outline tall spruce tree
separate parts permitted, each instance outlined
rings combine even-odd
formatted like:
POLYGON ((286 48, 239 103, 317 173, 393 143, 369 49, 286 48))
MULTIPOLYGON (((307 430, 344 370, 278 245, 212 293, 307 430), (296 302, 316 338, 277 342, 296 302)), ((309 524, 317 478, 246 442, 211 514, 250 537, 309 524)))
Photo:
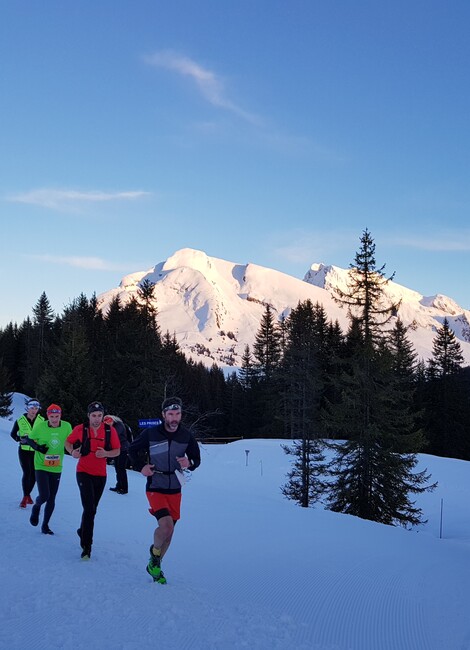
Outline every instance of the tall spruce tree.
POLYGON ((388 331, 386 327, 399 306, 387 300, 384 291, 387 281, 384 275, 384 266, 377 268, 375 258, 375 244, 367 229, 361 237, 361 245, 351 269, 351 280, 346 291, 338 291, 337 301, 348 306, 351 324, 346 347, 347 357, 341 362, 337 388, 343 397, 340 403, 328 406, 325 423, 336 436, 346 438, 344 442, 332 443, 335 454, 330 471, 331 478, 327 501, 329 507, 333 510, 388 524, 399 524, 406 527, 422 523, 422 513, 410 496, 433 488, 426 471, 414 472, 417 462, 416 454, 399 452, 403 421, 407 422, 409 432, 413 431, 413 423, 408 405, 402 401, 400 387, 393 382, 393 356, 387 347, 386 338, 388 331))
POLYGON ((269 305, 266 305, 255 339, 253 346, 253 355, 256 361, 255 367, 260 378, 269 381, 273 376, 279 364, 281 356, 281 334, 276 322, 272 309, 269 305))
POLYGON ((246 344, 244 350, 241 361, 242 361, 241 366, 239 373, 239 380, 242 387, 246 390, 251 389, 256 380, 256 373, 253 366, 253 359, 251 353, 250 348, 248 344, 246 344))
POLYGON ((253 346, 253 354, 255 362, 253 367, 256 373, 256 381, 255 396, 257 409, 256 420, 252 422, 254 430, 252 434, 256 437, 281 437, 283 433, 282 422, 279 417, 279 388, 277 371, 281 360, 281 334, 271 307, 266 305, 253 346))
POLYGON ((441 328, 439 329, 433 342, 433 355, 429 362, 429 375, 432 377, 438 377, 442 378, 457 374, 463 366, 463 357, 461 347, 453 331, 449 325, 448 319, 445 317, 441 328))
POLYGON ((427 379, 424 390, 425 420, 425 427, 429 443, 428 452, 438 455, 454 457, 470 460, 470 442, 468 432, 468 424, 470 417, 469 392, 466 376, 463 372, 463 358, 460 345, 446 317, 433 342, 433 355, 428 364, 427 373, 427 379))
POLYGON ((367 228, 363 233, 360 240, 361 246, 355 256, 355 261, 349 267, 349 274, 348 285, 345 291, 339 288, 335 289, 335 299, 338 303, 347 306, 350 318, 356 318, 366 343, 372 342, 383 337, 385 327, 390 321, 393 316, 397 314, 399 307, 399 302, 392 302, 385 296, 385 289, 388 283, 394 278, 394 273, 387 279, 384 274, 385 265, 377 269, 375 257, 375 243, 367 228))
POLYGON ((307 507, 319 498, 325 488, 322 478, 325 472, 323 451, 324 447, 320 412, 325 383, 324 376, 328 327, 325 311, 318 303, 314 307, 311 301, 307 300, 294 308, 286 321, 286 343, 281 368, 281 373, 284 389, 282 393, 283 415, 290 437, 296 441, 291 445, 283 445, 284 452, 294 457, 293 465, 287 476, 287 482, 282 488, 283 494, 303 507, 307 507))
POLYGON ((32 328, 27 349, 26 348, 24 379, 24 389, 27 394, 33 394, 37 393, 39 380, 44 367, 44 363, 48 349, 53 340, 53 324, 54 318, 52 308, 45 292, 43 292, 37 302, 33 309, 33 315, 32 328))
POLYGON ((238 421, 238 433, 233 435, 242 436, 248 438, 255 437, 257 432, 263 425, 263 414, 256 407, 261 396, 261 387, 258 379, 258 375, 254 366, 254 362, 249 345, 246 345, 242 357, 241 368, 239 372, 238 377, 240 388, 240 392, 237 419, 238 421))
POLYGON ((401 319, 397 318, 395 325, 388 338, 388 345, 391 356, 391 386, 394 390, 394 398, 400 403, 396 413, 402 416, 402 421, 397 434, 397 451, 402 452, 418 452, 422 450, 425 444, 425 436, 422 427, 423 413, 419 410, 417 395, 417 354, 407 336, 407 330, 401 319))

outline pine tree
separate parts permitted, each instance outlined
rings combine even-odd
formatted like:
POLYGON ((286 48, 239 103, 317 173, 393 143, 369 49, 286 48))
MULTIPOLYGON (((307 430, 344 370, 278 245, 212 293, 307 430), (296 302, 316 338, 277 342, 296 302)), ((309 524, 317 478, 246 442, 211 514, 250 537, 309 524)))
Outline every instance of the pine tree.
POLYGON ((325 382, 325 349, 328 327, 324 310, 318 304, 314 307, 309 299, 294 308, 286 322, 287 330, 287 341, 281 369, 284 388, 283 394, 284 414, 290 436, 294 439, 313 435, 313 431, 307 432, 306 428, 315 430, 315 437, 319 437, 321 428, 319 415, 325 382), (298 429, 299 421, 303 423, 301 430, 298 429))
POLYGON ((355 258, 355 264, 352 268, 352 280, 346 292, 339 292, 338 301, 348 306, 351 323, 345 347, 345 358, 339 363, 337 389, 343 398, 339 404, 329 404, 326 413, 326 424, 336 437, 346 438, 346 442, 332 443, 335 454, 330 470, 331 480, 327 502, 330 509, 387 524, 416 525, 422 521, 422 514, 409 496, 433 489, 426 471, 413 472, 418 460, 413 453, 400 453, 403 424, 410 435, 414 435, 417 428, 399 384, 393 380, 393 354, 387 347, 385 326, 397 312, 398 305, 386 300, 384 292, 387 281, 383 274, 384 266, 378 269, 375 262, 375 246, 367 229, 361 239, 361 247, 355 258))
POLYGON ((245 345, 241 366, 238 376, 240 391, 236 393, 239 400, 238 405, 238 433, 234 433, 234 435, 250 438, 255 437, 264 424, 263 419, 264 414, 258 407, 259 402, 262 398, 262 390, 255 367, 255 363, 253 359, 249 345, 245 345))
POLYGON ((400 318, 397 318, 395 325, 389 336, 389 345, 393 355, 393 371, 401 380, 407 383, 409 388, 415 385, 415 370, 417 362, 417 355, 412 344, 407 337, 407 330, 400 318))
POLYGON ((252 388, 254 383, 256 380, 256 373, 253 366, 253 361, 249 345, 247 344, 244 349, 241 366, 239 373, 239 379, 240 383, 244 390, 248 390, 252 388))
POLYGON ((147 322, 149 329, 156 333, 160 336, 157 321, 157 317, 158 313, 156 305, 155 290, 156 284, 145 278, 141 283, 137 291, 138 301, 142 306, 142 313, 146 322, 147 322))
POLYGON ((419 409, 417 399, 417 355, 407 336, 407 330, 400 318, 397 318, 396 323, 388 338, 388 344, 391 357, 391 373, 390 384, 394 391, 394 397, 398 404, 397 417, 401 416, 402 420, 397 432, 397 451, 402 452, 420 452, 424 446, 425 440, 422 424, 423 413, 419 409))
POLYGON ((375 252, 375 244, 367 228, 360 239, 361 246, 355 257, 355 262, 350 264, 349 279, 346 291, 336 288, 334 298, 341 304, 347 306, 350 318, 356 318, 363 334, 365 342, 379 338, 383 335, 384 327, 398 311, 400 305, 385 298, 385 289, 388 283, 394 278, 394 274, 387 279, 384 274, 385 264, 380 268, 376 267, 375 252))
POLYGON ((438 455, 461 458, 466 460, 470 460, 470 443, 468 433, 468 424, 470 417, 469 393, 466 377, 463 371, 463 358, 460 344, 445 317, 442 327, 438 331, 433 343, 433 355, 428 364, 427 379, 424 390, 425 420, 425 428, 429 443, 428 452, 438 455))
POLYGON ((285 496, 296 501, 303 507, 307 507, 319 498, 325 488, 322 478, 325 471, 324 464, 325 458, 320 413, 325 383, 325 348, 328 332, 328 325, 324 309, 318 304, 314 307, 308 299, 294 308, 286 321, 286 342, 281 372, 284 386, 283 397, 284 419, 291 438, 295 440, 292 446, 284 444, 283 449, 289 455, 294 456, 294 462, 282 491, 285 496))
POLYGON ((433 357, 429 361, 429 371, 431 376, 444 378, 448 376, 454 375, 459 372, 463 365, 463 358, 461 346, 449 325, 448 319, 444 317, 443 325, 438 331, 433 343, 433 357))
POLYGON ((24 387, 27 394, 37 394, 38 384, 44 365, 49 346, 53 341, 53 312, 45 292, 43 292, 33 309, 33 317, 31 334, 28 346, 26 352, 24 378, 24 387))
POLYGON ((255 340, 253 347, 253 352, 256 362, 256 367, 258 375, 266 381, 270 380, 279 364, 281 356, 281 336, 279 330, 276 326, 275 318, 269 305, 266 305, 255 340))
POLYGON ((279 388, 277 372, 281 357, 281 335, 271 308, 268 304, 263 314, 253 347, 253 354, 255 361, 253 368, 256 374, 256 383, 253 387, 253 401, 257 404, 256 412, 251 420, 252 436, 257 437, 281 437, 283 433, 282 420, 278 417, 279 405, 279 388))

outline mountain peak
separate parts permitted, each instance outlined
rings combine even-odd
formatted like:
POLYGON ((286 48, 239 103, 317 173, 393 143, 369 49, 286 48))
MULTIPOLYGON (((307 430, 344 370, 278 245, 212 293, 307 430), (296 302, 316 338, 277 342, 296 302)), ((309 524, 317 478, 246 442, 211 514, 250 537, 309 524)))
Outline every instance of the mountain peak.
MULTIPOLYGON (((322 304, 330 321, 338 321, 345 333, 349 325, 347 311, 332 298, 336 288, 347 291, 349 270, 321 263, 313 263, 302 280, 253 263, 239 264, 208 256, 205 252, 189 248, 175 251, 171 256, 148 271, 136 272, 123 277, 118 287, 102 294, 98 298, 100 307, 105 311, 113 297, 118 295, 124 305, 136 293, 141 282, 146 278, 155 284, 156 307, 161 331, 175 335, 182 351, 195 361, 201 361, 210 367, 214 363, 226 368, 240 367, 243 354, 247 344, 252 348, 266 305, 271 306, 277 318, 286 317, 299 302, 307 300, 322 304)), ((437 329, 446 317, 461 344, 465 362, 470 364, 470 311, 463 310, 453 299, 438 294, 427 299, 417 292, 390 281, 385 290, 392 302, 401 302, 398 314, 405 326, 418 355, 425 360, 432 356, 433 342, 437 329)))

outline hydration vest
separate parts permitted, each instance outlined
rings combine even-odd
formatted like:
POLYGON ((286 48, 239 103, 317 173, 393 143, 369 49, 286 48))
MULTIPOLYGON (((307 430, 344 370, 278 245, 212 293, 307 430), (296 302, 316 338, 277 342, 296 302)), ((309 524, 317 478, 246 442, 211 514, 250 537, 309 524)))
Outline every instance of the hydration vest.
MULTIPOLYGON (((88 423, 83 425, 83 429, 82 442, 77 441, 75 444, 79 447, 81 443, 81 451, 80 449, 81 456, 87 456, 90 452, 90 448, 89 427, 88 423)), ((111 433, 111 429, 110 425, 105 423, 104 425, 105 429, 105 436, 104 449, 109 452, 112 448, 110 442, 111 433)))

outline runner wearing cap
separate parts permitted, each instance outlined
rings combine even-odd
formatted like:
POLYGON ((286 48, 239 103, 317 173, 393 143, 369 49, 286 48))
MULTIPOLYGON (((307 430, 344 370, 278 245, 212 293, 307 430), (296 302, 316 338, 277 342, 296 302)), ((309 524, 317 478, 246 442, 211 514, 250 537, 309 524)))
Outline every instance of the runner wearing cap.
POLYGON ((87 406, 88 422, 75 426, 65 443, 65 448, 74 458, 78 459, 77 468, 77 482, 79 487, 83 510, 80 527, 77 532, 82 550, 81 559, 90 559, 93 540, 94 521, 98 505, 105 487, 107 471, 107 458, 112 458, 118 456, 120 452, 120 444, 118 435, 115 428, 111 425, 103 423, 104 407, 100 402, 94 401, 87 406))
POLYGON ((38 495, 32 509, 30 519, 31 525, 38 526, 41 507, 45 502, 44 515, 41 530, 43 534, 54 535, 53 531, 49 527, 49 522, 55 507, 55 501, 61 477, 63 462, 65 440, 72 430, 71 424, 61 419, 62 412, 61 407, 56 404, 51 404, 47 409, 47 419, 34 428, 27 441, 34 450, 34 462, 36 481, 38 489, 38 495))
POLYGON ((15 422, 10 434, 13 440, 20 443, 18 451, 20 465, 22 470, 22 481, 23 497, 19 505, 23 509, 28 505, 32 505, 33 501, 30 495, 34 487, 35 483, 34 452, 31 446, 23 442, 26 438, 30 436, 34 428, 42 422, 44 422, 43 416, 39 414, 40 404, 36 398, 26 399, 26 412, 19 418, 15 422))
POLYGON ((198 444, 191 432, 181 425, 182 411, 182 401, 177 396, 163 400, 162 409, 163 423, 143 430, 145 431, 130 444, 129 453, 133 468, 142 473, 147 478, 146 492, 150 507, 150 514, 157 519, 158 525, 154 532, 153 543, 150 547, 150 558, 146 569, 155 581, 165 585, 166 580, 161 569, 161 562, 170 545, 176 523, 180 518, 182 475, 182 470, 188 469, 192 471, 200 465, 200 452, 198 444), (146 464, 141 461, 138 452, 143 450, 147 452, 148 460, 146 464))

